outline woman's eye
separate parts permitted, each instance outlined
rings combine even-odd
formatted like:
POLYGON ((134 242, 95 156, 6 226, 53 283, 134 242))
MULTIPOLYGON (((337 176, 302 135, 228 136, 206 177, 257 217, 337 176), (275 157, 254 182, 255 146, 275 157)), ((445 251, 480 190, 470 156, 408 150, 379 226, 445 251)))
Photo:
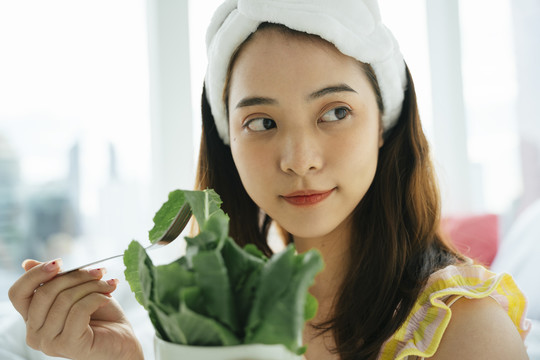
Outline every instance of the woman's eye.
POLYGON ((245 125, 248 129, 255 132, 269 130, 276 127, 274 120, 267 118, 254 118, 256 119, 249 120, 245 125))
POLYGON ((341 120, 347 117, 349 114, 351 110, 345 107, 338 107, 328 111, 321 116, 321 121, 325 122, 329 122, 341 120))

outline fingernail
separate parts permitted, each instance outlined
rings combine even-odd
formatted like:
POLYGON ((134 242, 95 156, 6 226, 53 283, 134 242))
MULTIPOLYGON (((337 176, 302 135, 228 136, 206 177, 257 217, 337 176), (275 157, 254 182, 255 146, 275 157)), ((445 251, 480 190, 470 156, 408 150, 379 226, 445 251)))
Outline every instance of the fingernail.
POLYGON ((47 262, 43 267, 43 269, 48 272, 52 272, 60 268, 61 264, 61 259, 58 259, 47 262))
POLYGON ((107 272, 106 268, 98 268, 96 269, 92 269, 88 271, 92 276, 97 277, 102 276, 107 273, 107 272))
POLYGON ((113 286, 118 284, 119 280, 117 279, 111 279, 106 281, 108 285, 113 286))

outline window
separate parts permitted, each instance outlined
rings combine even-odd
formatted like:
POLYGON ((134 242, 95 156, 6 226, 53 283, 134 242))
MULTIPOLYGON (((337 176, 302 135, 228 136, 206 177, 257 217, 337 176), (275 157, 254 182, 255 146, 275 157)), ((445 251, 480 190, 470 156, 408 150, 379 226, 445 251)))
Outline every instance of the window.
POLYGON ((380 0, 383 20, 396 36, 414 78, 423 125, 432 147, 443 197, 443 213, 449 215, 477 213, 493 213, 503 216, 504 225, 508 226, 518 213, 540 196, 540 168, 539 153, 540 125, 534 99, 538 98, 540 73, 534 64, 538 62, 538 6, 531 3, 505 0, 487 1, 439 1, 417 0, 410 1, 380 0))
POLYGON ((20 262, 27 257, 43 260, 61 256, 70 258, 72 262, 91 260, 115 251, 122 251, 131 238, 145 238, 152 215, 147 206, 150 175, 150 136, 146 13, 144 1, 83 1, 54 0, 50 1, 0 2, 0 9, 0 113, 0 256, 1 288, 8 288, 21 271, 20 262))

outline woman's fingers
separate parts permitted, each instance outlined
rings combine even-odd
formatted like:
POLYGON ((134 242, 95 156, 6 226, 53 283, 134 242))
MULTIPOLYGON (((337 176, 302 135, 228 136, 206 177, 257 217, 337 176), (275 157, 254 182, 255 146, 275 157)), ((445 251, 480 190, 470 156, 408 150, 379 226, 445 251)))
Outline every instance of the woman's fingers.
MULTIPOLYGON (((38 329, 34 328, 29 324, 33 315, 29 315, 29 321, 27 324, 27 342, 33 347, 38 347, 41 349, 48 344, 53 344, 57 341, 57 337, 66 338, 77 339, 79 335, 66 327, 66 320, 72 312, 78 313, 83 312, 87 312, 91 314, 95 311, 91 301, 89 309, 80 309, 88 304, 87 298, 96 299, 100 299, 104 296, 108 299, 108 294, 116 289, 116 281, 107 281, 93 280, 67 289, 60 292, 57 296, 46 315, 46 319, 38 329)), ((90 316, 77 319, 82 322, 81 326, 87 329, 90 321, 90 316)))
MULTIPOLYGON (((34 291, 32 301, 28 306, 26 323, 31 332, 35 332, 39 331, 45 322, 54 303, 58 302, 67 306, 73 304, 73 292, 80 292, 79 298, 85 295, 85 288, 78 287, 83 284, 101 279, 105 272, 104 269, 95 269, 93 270, 80 270, 52 279, 48 282, 41 285, 34 291), (71 289, 75 289, 70 292, 65 290, 71 289)), ((69 310, 69 306, 65 311, 69 310)), ((61 305, 57 305, 57 308, 61 305)))
POLYGON ((28 308, 32 300, 36 288, 54 278, 59 271, 61 266, 61 260, 57 259, 46 263, 35 264, 34 262, 27 262, 28 264, 29 270, 16 281, 9 290, 8 293, 9 298, 16 310, 21 314, 25 321, 28 319, 28 308), (31 265, 35 265, 32 268, 31 265))
POLYGON ((116 358, 141 359, 142 350, 134 335, 131 327, 125 318, 119 305, 113 298, 109 298, 101 294, 93 293, 80 300, 77 304, 73 306, 66 320, 65 328, 62 334, 59 338, 59 343, 74 342, 64 337, 68 334, 72 337, 75 337, 81 346, 85 348, 88 352, 93 354, 93 359, 116 358))
POLYGON ((26 272, 13 285, 9 291, 9 297, 15 307, 25 320, 27 327, 27 341, 28 345, 49 355, 70 358, 84 358, 88 360, 110 358, 141 358, 141 348, 134 335, 132 329, 119 306, 110 295, 116 288, 117 280, 102 281, 104 271, 97 269, 92 271, 80 270, 57 277, 61 264, 59 259, 44 264, 34 260, 27 260, 22 265, 26 272))
MULTIPOLYGON (((121 322, 127 322, 124 314, 119 304, 112 297, 112 300, 108 306, 102 307, 92 314, 92 321, 98 321, 121 322)), ((119 283, 119 279, 111 279, 106 281, 116 289, 117 284, 119 283)))
MULTIPOLYGON (((63 290, 59 293, 51 304, 46 307, 39 306, 41 312, 36 316, 29 310, 29 320, 27 324, 28 329, 38 333, 45 337, 55 336, 61 333, 64 329, 64 324, 71 309, 80 300, 92 293, 108 294, 116 289, 116 282, 93 280, 63 290), (33 326, 38 323, 39 327, 33 326), (42 311, 47 308, 49 311, 42 311), (33 324, 30 323, 32 319, 33 324), (36 318, 41 317, 41 319, 36 318)), ((34 301, 30 307, 33 308, 34 301)))
POLYGON ((23 261, 22 266, 25 271, 25 272, 36 266, 40 264, 42 264, 43 263, 32 259, 28 259, 23 261))
POLYGON ((71 307, 68 315, 68 319, 72 318, 71 314, 75 314, 73 321, 77 323, 75 327, 66 326, 63 332, 54 336, 47 334, 43 334, 27 333, 27 344, 34 349, 39 350, 50 356, 56 356, 72 358, 76 355, 84 358, 86 354, 90 353, 93 340, 93 335, 89 325, 91 314, 101 307, 106 305, 110 301, 110 297, 97 293, 92 293, 81 299, 71 307))
POLYGON ((71 336, 75 336, 83 341, 90 341, 89 344, 92 344, 93 340, 92 336, 95 335, 90 330, 89 325, 93 314, 103 307, 107 306, 113 299, 103 294, 96 293, 92 293, 83 298, 74 305, 69 312, 65 322, 65 328, 62 336, 69 334, 71 336))

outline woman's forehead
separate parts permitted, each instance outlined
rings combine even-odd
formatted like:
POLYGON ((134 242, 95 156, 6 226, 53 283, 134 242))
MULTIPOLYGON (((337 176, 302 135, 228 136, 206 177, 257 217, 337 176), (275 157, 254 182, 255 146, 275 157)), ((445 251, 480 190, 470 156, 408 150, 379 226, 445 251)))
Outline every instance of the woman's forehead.
POLYGON ((331 44, 315 36, 297 36, 272 29, 265 29, 257 32, 242 48, 232 68, 230 87, 230 96, 235 92, 245 93, 258 89, 269 88, 278 92, 280 88, 287 91, 291 88, 300 89, 305 86, 305 90, 310 92, 318 87, 353 82, 351 83, 367 82, 361 63, 354 59, 341 53, 331 44))
POLYGON ((294 48, 298 46, 302 46, 304 51, 325 51, 331 56, 351 58, 341 53, 335 46, 335 45, 316 35, 296 31, 283 27, 266 27, 258 30, 240 47, 239 56, 246 52, 246 49, 254 48, 261 53, 279 50, 284 51, 288 48, 294 48))

